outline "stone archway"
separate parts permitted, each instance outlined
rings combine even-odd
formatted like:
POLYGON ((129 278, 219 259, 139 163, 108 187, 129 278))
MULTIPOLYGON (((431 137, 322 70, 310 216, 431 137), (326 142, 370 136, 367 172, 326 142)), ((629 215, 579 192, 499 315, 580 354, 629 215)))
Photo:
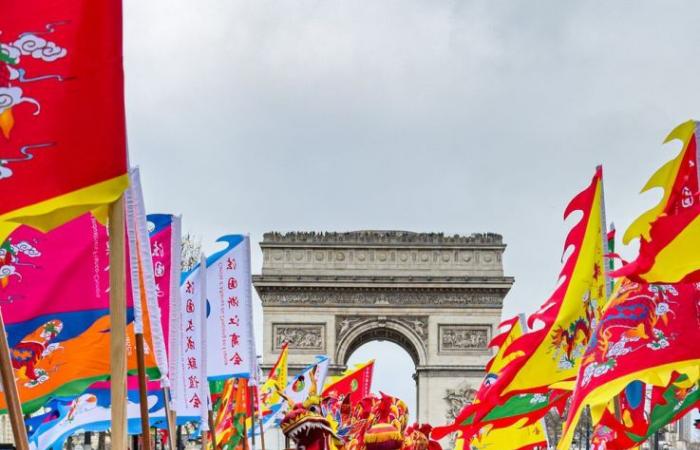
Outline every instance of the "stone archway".
MULTIPOLYGON (((403 349, 410 357, 415 368, 425 365, 427 361, 426 337, 428 322, 426 317, 410 317, 359 315, 341 315, 335 317, 336 325, 336 348, 334 356, 334 361, 346 368, 351 355, 363 345, 374 341, 386 341, 394 343, 403 349)), ((415 383, 415 400, 416 410, 410 413, 417 418, 420 407, 420 397, 418 393, 418 382, 417 371, 410 374, 415 383)))
POLYGON ((336 347, 334 355, 334 361, 345 366, 351 354, 361 346, 366 343, 378 340, 384 340, 392 342, 403 348, 411 357, 416 366, 424 365, 427 360, 425 334, 423 330, 427 329, 427 317, 394 317, 363 315, 355 315, 349 316, 341 315, 335 317, 336 327, 336 347), (410 326, 414 320, 419 323, 418 332, 410 326))
POLYGON ((345 233, 266 233, 261 246, 263 253, 262 274, 253 276, 253 283, 262 301, 264 318, 263 359, 267 366, 276 360, 283 342, 288 342, 290 373, 311 363, 315 354, 327 354, 331 359, 331 372, 338 373, 343 370, 351 353, 364 343, 373 340, 388 340, 396 343, 407 351, 415 363, 418 404, 416 415, 418 421, 438 425, 446 423, 454 413, 459 397, 478 386, 484 373, 484 367, 491 355, 487 345, 500 321, 502 302, 514 280, 504 275, 501 259, 505 246, 500 235, 445 236, 435 233, 415 233, 395 231, 361 231, 345 233))

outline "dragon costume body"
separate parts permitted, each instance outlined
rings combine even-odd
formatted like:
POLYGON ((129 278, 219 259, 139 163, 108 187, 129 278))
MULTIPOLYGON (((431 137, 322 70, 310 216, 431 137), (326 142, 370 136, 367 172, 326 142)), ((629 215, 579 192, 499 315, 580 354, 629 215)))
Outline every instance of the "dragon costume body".
POLYGON ((427 425, 417 425, 407 426, 408 416, 408 408, 402 400, 383 393, 368 396, 352 405, 347 398, 329 396, 321 397, 316 392, 316 387, 312 386, 310 395, 304 403, 289 404, 289 410, 280 423, 283 433, 296 447, 308 450, 441 450, 440 445, 429 438, 431 427, 427 425))

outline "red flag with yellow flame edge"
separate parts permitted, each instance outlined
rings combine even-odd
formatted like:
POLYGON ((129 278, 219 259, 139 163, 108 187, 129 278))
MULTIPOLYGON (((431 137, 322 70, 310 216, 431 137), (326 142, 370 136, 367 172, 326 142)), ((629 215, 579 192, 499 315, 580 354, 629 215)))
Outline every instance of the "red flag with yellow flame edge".
MULTIPOLYGON (((662 387, 675 386, 684 398, 697 391, 700 372, 700 346, 691 344, 700 341, 700 284, 682 283, 664 285, 638 283, 623 279, 607 306, 586 349, 578 376, 570 410, 558 449, 566 449, 572 440, 575 427, 586 405, 590 406, 593 424, 599 424, 613 399, 634 381, 639 381, 651 386, 662 387)), ((635 432, 635 422, 631 414, 624 423, 629 432, 635 432)))
POLYGON ((85 212, 115 201, 128 185, 123 90, 121 1, 58 0, 49 2, 27 1, 3 3, 0 27, 0 150, 0 185, 13 195, 5 196, 0 207, 0 242, 11 232, 12 224, 23 223, 45 231, 85 212))
POLYGON ((625 244, 636 238, 640 239, 639 253, 635 261, 625 265, 613 273, 614 276, 624 276, 633 280, 650 283, 700 282, 700 259, 697 252, 689 249, 700 249, 700 207, 698 122, 688 121, 678 126, 668 136, 664 142, 679 140, 682 144, 682 151, 654 173, 642 190, 644 192, 654 188, 662 188, 664 192, 661 201, 653 208, 643 214, 630 225, 622 239, 625 244))

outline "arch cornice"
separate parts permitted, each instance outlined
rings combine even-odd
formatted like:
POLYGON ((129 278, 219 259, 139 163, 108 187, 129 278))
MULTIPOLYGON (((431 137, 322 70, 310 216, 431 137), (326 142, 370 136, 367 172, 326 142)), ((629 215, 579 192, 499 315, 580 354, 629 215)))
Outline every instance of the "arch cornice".
POLYGON ((379 340, 385 340, 396 343, 407 351, 417 367, 427 365, 427 334, 428 330, 427 317, 423 316, 336 316, 336 350, 334 356, 334 361, 345 366, 352 353, 364 343, 379 340))

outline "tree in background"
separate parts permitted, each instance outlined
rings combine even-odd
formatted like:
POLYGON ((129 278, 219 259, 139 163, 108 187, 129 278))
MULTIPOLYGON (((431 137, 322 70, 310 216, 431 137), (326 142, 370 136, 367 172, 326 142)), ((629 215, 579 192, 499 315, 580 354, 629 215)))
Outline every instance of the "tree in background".
POLYGON ((181 265, 182 271, 189 271, 199 262, 201 255, 201 240, 189 233, 188 233, 182 237, 181 256, 181 265))

